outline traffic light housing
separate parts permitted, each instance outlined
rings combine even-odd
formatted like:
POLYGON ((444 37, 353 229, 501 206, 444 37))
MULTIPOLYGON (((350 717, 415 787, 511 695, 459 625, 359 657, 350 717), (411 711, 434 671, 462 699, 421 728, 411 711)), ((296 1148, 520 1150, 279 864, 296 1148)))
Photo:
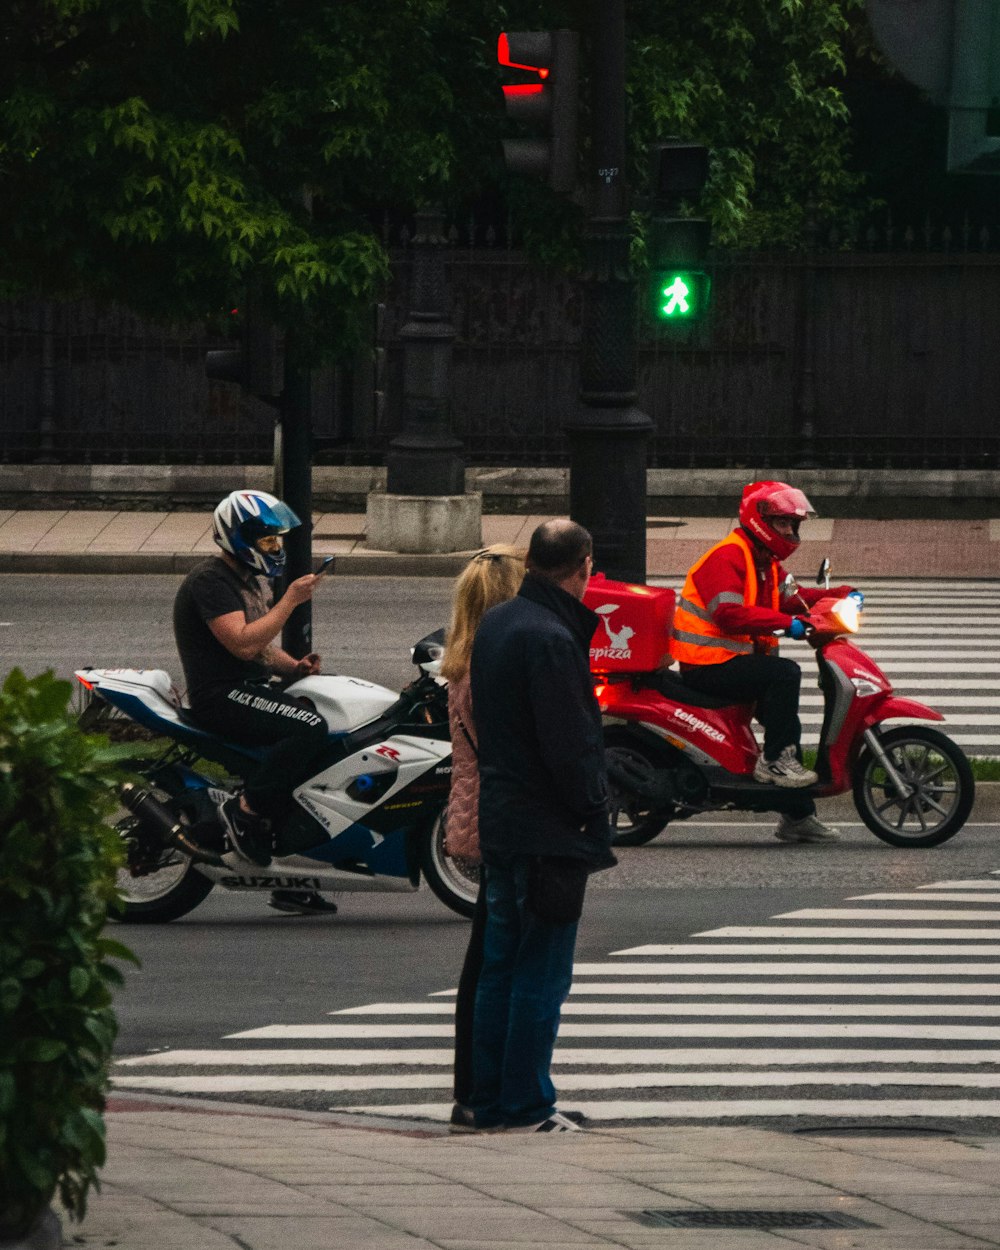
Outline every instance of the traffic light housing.
POLYGON ((564 194, 572 191, 576 177, 579 68, 579 37, 578 32, 562 29, 549 32, 502 32, 498 40, 497 57, 500 65, 526 72, 529 76, 520 82, 503 85, 506 113, 514 120, 538 126, 543 130, 544 137, 503 140, 505 163, 511 171, 545 179, 553 190, 564 194))
POLYGON ((283 355, 281 337, 277 329, 264 315, 255 300, 248 296, 238 308, 234 308, 231 314, 238 327, 240 346, 206 352, 205 371, 209 379, 236 382, 248 392, 262 399, 273 400, 281 396, 283 389, 283 355))
POLYGON ((711 239, 711 223, 706 217, 681 216, 682 209, 698 199, 708 178, 708 151, 704 146, 672 139, 655 144, 651 151, 651 195, 652 213, 648 244, 651 274, 650 278, 651 312, 656 321, 670 323, 698 320, 708 312, 711 282, 704 265, 711 239))
POLYGON ((867 17, 877 44, 890 63, 905 78, 928 94, 932 102, 948 109, 947 170, 959 173, 1000 174, 1000 10, 994 0, 866 0, 867 17))

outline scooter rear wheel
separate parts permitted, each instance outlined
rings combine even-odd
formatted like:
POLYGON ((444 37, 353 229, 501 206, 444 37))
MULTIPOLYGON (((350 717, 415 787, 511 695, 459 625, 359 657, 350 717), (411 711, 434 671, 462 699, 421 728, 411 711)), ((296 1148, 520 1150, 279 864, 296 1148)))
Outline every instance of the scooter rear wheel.
POLYGON ((925 726, 901 726, 881 734, 880 742, 893 766, 913 791, 909 797, 900 796, 879 759, 867 747, 861 754, 855 767, 853 794, 856 807, 864 823, 880 839, 893 846, 921 848, 939 845, 955 835, 967 820, 974 802, 975 784, 971 768, 963 751, 943 733, 925 726))
MULTIPOLYGON (((648 801, 628 792, 609 778, 609 811, 613 846, 638 846, 648 843, 662 832, 669 820, 670 812, 655 809, 648 801)), ((650 771, 665 767, 669 762, 664 753, 664 758, 659 758, 653 744, 639 743, 631 736, 608 731, 605 735, 605 752, 610 759, 619 758, 628 765, 639 765, 643 770, 650 771)))

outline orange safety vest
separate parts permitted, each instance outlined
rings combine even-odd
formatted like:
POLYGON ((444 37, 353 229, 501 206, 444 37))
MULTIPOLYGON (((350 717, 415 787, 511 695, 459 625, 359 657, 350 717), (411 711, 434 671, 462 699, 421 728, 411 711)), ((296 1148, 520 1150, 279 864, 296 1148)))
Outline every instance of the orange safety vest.
MULTIPOLYGON (((724 633, 714 622, 709 605, 704 603, 694 582, 694 576, 705 561, 721 548, 735 544, 741 551, 746 563, 743 595, 726 591, 712 599, 711 609, 720 603, 740 603, 748 607, 757 606, 759 581, 750 543, 737 529, 711 548, 688 572, 682 592, 676 603, 669 650, 671 657, 682 664, 705 665, 722 663, 744 654, 767 653, 777 648, 778 640, 770 636, 733 635, 724 633)), ((768 576, 770 607, 779 611, 780 601, 776 565, 772 564, 768 576)))

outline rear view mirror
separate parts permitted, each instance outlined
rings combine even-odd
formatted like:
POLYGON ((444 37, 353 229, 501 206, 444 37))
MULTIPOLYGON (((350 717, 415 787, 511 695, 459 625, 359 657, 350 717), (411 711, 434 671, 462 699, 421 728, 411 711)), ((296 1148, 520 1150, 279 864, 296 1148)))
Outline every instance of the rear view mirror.
POLYGON ((826 556, 822 561, 817 573, 816 580, 816 585, 822 585, 828 590, 830 586, 831 560, 826 556))

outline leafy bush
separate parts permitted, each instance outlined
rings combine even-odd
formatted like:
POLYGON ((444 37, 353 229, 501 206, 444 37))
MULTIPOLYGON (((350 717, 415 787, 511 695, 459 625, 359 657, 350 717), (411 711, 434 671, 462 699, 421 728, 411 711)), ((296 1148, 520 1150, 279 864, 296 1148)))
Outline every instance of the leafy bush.
POLYGON ((67 712, 71 686, 47 673, 30 680, 14 669, 0 690, 0 1236, 21 1236, 57 1193, 75 1219, 85 1214, 87 1194, 105 1157, 103 1110, 111 1051, 117 1028, 111 1005, 112 990, 123 978, 108 958, 135 959, 125 947, 101 937, 109 905, 114 902, 116 869, 121 861, 120 840, 104 822, 115 806, 118 749, 81 732, 67 712))

